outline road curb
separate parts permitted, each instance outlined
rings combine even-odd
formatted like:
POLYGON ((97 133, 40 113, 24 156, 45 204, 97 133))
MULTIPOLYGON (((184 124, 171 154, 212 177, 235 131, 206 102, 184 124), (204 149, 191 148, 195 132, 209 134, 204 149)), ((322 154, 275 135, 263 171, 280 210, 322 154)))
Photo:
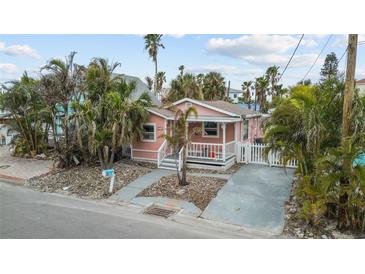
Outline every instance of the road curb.
POLYGON ((24 186, 27 180, 24 178, 13 176, 6 175, 4 174, 0 174, 0 180, 1 180, 5 182, 17 185, 24 186))

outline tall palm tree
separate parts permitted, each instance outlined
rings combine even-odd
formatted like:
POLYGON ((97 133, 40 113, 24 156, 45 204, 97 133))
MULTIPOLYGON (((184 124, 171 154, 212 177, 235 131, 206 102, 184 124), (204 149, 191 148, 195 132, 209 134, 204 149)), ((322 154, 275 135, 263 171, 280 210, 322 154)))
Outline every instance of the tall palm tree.
POLYGON ((266 104, 267 100, 266 101, 267 96, 267 92, 269 83, 268 79, 266 77, 262 76, 255 79, 255 90, 257 98, 257 103, 259 104, 262 111, 265 111, 266 104))
POLYGON ((183 76, 179 75, 176 79, 172 80, 170 85, 171 87, 168 95, 167 96, 167 100, 171 102, 178 100, 179 100, 186 97, 194 99, 204 99, 203 95, 202 88, 199 84, 196 78, 193 74, 187 73, 186 72, 183 76))
POLYGON ((251 96, 251 90, 253 83, 253 81, 244 81, 242 85, 242 89, 244 93, 243 98, 243 102, 248 105, 248 108, 251 109, 251 101, 252 103, 251 96))
POLYGON ((280 75, 279 70, 279 66, 275 66, 275 65, 268 68, 267 67, 266 73, 265 75, 269 82, 269 95, 271 95, 274 97, 278 95, 278 90, 277 92, 278 87, 277 85, 279 78, 280 75))
POLYGON ((223 76, 220 73, 216 72, 210 72, 204 76, 203 83, 203 95, 205 100, 222 100, 225 96, 225 90, 226 92, 225 84, 225 80, 223 76))
POLYGON ((159 49, 160 48, 165 48, 163 44, 161 42, 162 34, 148 34, 144 36, 145 44, 145 48, 148 52, 150 58, 152 58, 152 59, 155 64, 155 72, 154 87, 154 91, 156 95, 157 91, 157 72, 158 74, 157 57, 159 49))

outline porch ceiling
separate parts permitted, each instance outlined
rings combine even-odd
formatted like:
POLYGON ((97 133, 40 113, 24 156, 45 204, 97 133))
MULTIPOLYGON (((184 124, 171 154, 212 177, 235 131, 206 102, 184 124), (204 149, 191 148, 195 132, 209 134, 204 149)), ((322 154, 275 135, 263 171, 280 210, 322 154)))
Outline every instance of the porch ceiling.
MULTIPOLYGON (((197 117, 192 117, 188 118, 188 122, 225 122, 237 122, 241 121, 241 118, 235 117, 220 117, 214 116, 216 117, 203 116, 199 116, 197 117)), ((172 120, 174 119, 169 119, 172 120)))

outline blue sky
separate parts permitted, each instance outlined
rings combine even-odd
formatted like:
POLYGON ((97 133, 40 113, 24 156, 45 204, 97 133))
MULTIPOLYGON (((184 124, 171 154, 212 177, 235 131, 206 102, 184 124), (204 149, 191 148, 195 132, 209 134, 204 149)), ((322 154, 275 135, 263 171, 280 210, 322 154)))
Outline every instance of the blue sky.
MULTIPOLYGON (((176 76, 180 65, 185 65, 187 71, 195 73, 213 71, 219 71, 225 76, 226 80, 231 80, 231 88, 240 88, 242 82, 262 75, 267 67, 271 65, 279 65, 282 71, 301 35, 204 35, 167 35, 163 36, 163 42, 165 49, 160 50, 158 58, 160 72, 165 70, 167 77, 167 85, 176 76)), ((154 72, 153 64, 144 48, 143 35, 0 35, 0 82, 16 79, 26 70, 32 75, 36 75, 39 68, 52 58, 62 58, 72 51, 77 51, 76 62, 86 66, 92 57, 101 57, 120 62, 121 66, 118 72, 139 77, 143 80, 147 75, 152 76, 154 72)), ((305 74, 328 39, 329 35, 305 35, 297 53, 282 79, 283 85, 290 85, 299 81, 305 74)), ((335 52, 339 58, 346 48, 346 35, 333 35, 324 51, 309 76, 314 81, 318 80, 320 68, 327 53, 335 52)), ((357 78, 365 78, 365 45, 358 48, 357 78)), ((359 41, 365 41, 365 35, 359 35, 359 41)), ((345 57, 340 64, 340 68, 343 69, 345 62, 345 57)))

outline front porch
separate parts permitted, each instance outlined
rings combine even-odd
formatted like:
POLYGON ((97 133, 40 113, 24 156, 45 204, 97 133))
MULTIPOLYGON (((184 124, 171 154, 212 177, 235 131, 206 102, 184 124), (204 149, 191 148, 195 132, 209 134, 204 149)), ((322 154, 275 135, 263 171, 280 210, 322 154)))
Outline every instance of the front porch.
MULTIPOLYGON (((195 121, 189 121, 187 131, 188 134, 192 134, 197 127, 201 128, 201 133, 196 133, 190 136, 191 140, 185 152, 187 159, 188 167, 210 169, 218 169, 225 170, 232 166, 236 161, 237 149, 237 145, 239 137, 239 122, 234 121, 230 122, 195 121)), ((182 150, 176 155, 172 155, 167 143, 164 143, 158 153, 158 165, 159 167, 175 169, 177 164, 179 169, 181 168, 181 156, 182 150)))

